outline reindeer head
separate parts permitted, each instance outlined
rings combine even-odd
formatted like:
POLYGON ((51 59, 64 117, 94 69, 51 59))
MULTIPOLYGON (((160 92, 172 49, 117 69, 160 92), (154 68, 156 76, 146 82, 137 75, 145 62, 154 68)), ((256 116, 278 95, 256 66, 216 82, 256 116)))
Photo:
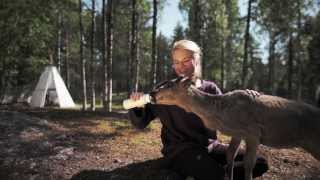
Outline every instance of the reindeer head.
POLYGON ((181 104, 188 94, 188 89, 192 83, 191 79, 186 77, 184 78, 180 77, 175 79, 167 81, 164 82, 155 87, 150 93, 154 100, 156 104, 175 105, 181 105, 181 104))

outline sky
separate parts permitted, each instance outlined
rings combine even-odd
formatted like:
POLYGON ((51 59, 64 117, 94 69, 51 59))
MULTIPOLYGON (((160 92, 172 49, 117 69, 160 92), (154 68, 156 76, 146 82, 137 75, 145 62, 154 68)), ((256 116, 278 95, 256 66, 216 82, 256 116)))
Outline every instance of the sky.
MULTIPOLYGON (((183 15, 178 8, 178 6, 179 0, 169 0, 171 1, 167 1, 165 5, 163 10, 159 13, 160 15, 158 26, 158 33, 160 32, 164 35, 169 38, 173 35, 173 32, 175 27, 178 22, 185 28, 185 26, 186 28, 188 23, 186 17, 183 16, 183 15)), ((238 4, 240 8, 240 12, 241 16, 245 16, 246 15, 247 7, 247 0, 239 0, 238 4)))
MULTIPOLYGON (((161 12, 157 12, 159 13, 158 27, 157 31, 158 35, 160 32, 165 36, 169 38, 172 37, 174 30, 174 29, 178 22, 185 28, 187 27, 187 19, 183 17, 183 16, 179 9, 178 10, 178 5, 180 0, 167 0, 165 4, 164 8, 161 12)), ((101 3, 100 1, 96 1, 96 4, 98 11, 101 9, 101 3)), ((83 0, 85 1, 87 5, 91 7, 91 0, 83 0)))
MULTIPOLYGON (((180 22, 183 27, 187 27, 187 21, 185 16, 184 18, 178 7, 179 0, 169 0, 171 1, 167 1, 162 12, 158 13, 160 14, 160 18, 158 26, 159 26, 158 30, 158 34, 160 32, 165 35, 165 36, 170 38, 173 34, 174 27, 175 27, 178 22, 180 22)), ((241 16, 245 16, 247 12, 247 0, 239 0, 238 2, 240 13, 241 16)), ((320 7, 320 0, 315 0, 315 3, 317 3, 317 6, 320 7)), ((317 9, 313 11, 317 11, 319 9, 317 9)))
MULTIPOLYGON (((175 27, 178 22, 184 27, 186 27, 188 23, 186 17, 183 17, 183 15, 178 8, 178 6, 179 0, 170 0, 165 4, 164 9, 160 12, 160 16, 157 33, 161 32, 164 35, 168 38, 170 38, 173 36, 174 30, 175 27)), ((262 57, 263 61, 266 61, 267 55, 267 50, 266 52, 268 42, 268 38, 263 36, 260 36, 256 37, 259 42, 261 42, 260 47, 262 53, 262 57)), ((238 2, 240 14, 241 16, 245 16, 247 12, 247 0, 239 0, 238 2)), ((255 31, 257 30, 253 27, 251 31, 255 31)))
MULTIPOLYGON (((187 27, 188 21, 187 23, 187 18, 183 16, 178 7, 179 1, 181 0, 167 0, 165 4, 164 9, 160 12, 159 13, 158 27, 157 31, 158 35, 160 32, 168 38, 171 38, 173 35, 174 29, 176 26, 178 22, 185 28, 187 27)), ((239 0, 238 3, 240 11, 240 16, 245 16, 247 12, 247 4, 248 0, 239 0)), ((315 0, 314 3, 317 4, 317 9, 314 11, 318 12, 320 5, 320 0, 315 0)), ((100 1, 96 1, 98 9, 100 9, 101 5, 100 1)), ((84 0, 89 6, 91 2, 90 0, 89 0, 84 0)), ((258 39, 265 42, 265 38, 262 37, 262 39, 258 39)), ((255 28, 253 28, 253 31, 255 31, 255 28)))
POLYGON ((186 18, 184 18, 178 7, 179 0, 171 0, 166 2, 163 10, 159 13, 160 17, 158 25, 158 32, 156 33, 160 33, 169 38, 171 38, 173 35, 174 29, 176 26, 178 22, 185 28, 187 26, 187 22, 186 18))
MULTIPOLYGON (((159 26, 158 30, 158 34, 160 32, 164 35, 169 38, 173 35, 173 32, 175 27, 178 22, 184 27, 187 27, 187 22, 188 24, 186 17, 184 17, 178 8, 179 0, 169 0, 171 1, 167 1, 162 12, 158 13, 160 14, 160 18, 158 26, 159 26)), ((240 0, 239 2, 240 12, 241 16, 244 16, 246 12, 247 5, 247 1, 245 0, 240 0)))
MULTIPOLYGON (((172 38, 174 31, 175 26, 176 28, 177 23, 179 23, 185 28, 186 28, 188 23, 186 18, 178 8, 179 0, 168 0, 166 2, 163 10, 159 12, 159 18, 158 23, 157 34, 161 33, 162 34, 168 38, 172 38)), ((259 27, 258 27, 253 23, 251 26, 250 32, 254 34, 257 41, 260 42, 260 47, 262 54, 262 58, 265 62, 268 55, 268 39, 267 34, 258 34, 257 31, 259 27)), ((246 15, 247 11, 247 4, 248 0, 239 0, 238 2, 240 14, 242 17, 246 15)), ((320 7, 320 0, 315 0, 314 2, 316 5, 316 9, 313 9, 314 12, 310 14, 315 14, 315 12, 318 12, 320 7)), ((87 2, 90 0, 84 0, 87 2)), ((100 4, 96 5, 99 6, 100 4)))
MULTIPOLYGON (((173 36, 174 28, 176 27, 177 23, 179 23, 185 28, 186 28, 188 23, 187 21, 187 17, 185 17, 179 9, 178 6, 180 0, 167 0, 165 3, 164 9, 163 10, 159 12, 159 16, 157 33, 159 34, 160 32, 167 37, 170 38, 173 36)), ((239 0, 240 12, 241 16, 244 16, 246 12, 247 0, 239 0)), ((100 1, 96 1, 96 6, 100 9, 101 9, 101 5, 100 1)), ((85 0, 86 3, 90 6, 91 6, 91 1, 89 0, 85 0)))

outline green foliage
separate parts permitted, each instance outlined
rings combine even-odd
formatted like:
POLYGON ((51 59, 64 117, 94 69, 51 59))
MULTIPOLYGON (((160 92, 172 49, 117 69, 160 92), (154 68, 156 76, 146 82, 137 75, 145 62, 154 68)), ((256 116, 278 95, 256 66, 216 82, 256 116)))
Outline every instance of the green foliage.
MULTIPOLYGON (((23 0, 17 1, 3 0, 0 4, 0 63, 1 89, 9 87, 22 86, 31 82, 36 82, 44 66, 49 63, 51 55, 55 63, 57 56, 57 48, 58 30, 61 29, 62 39, 62 59, 61 72, 65 72, 64 57, 66 52, 65 45, 66 33, 69 32, 69 53, 71 92, 76 99, 80 96, 80 74, 81 70, 79 54, 80 39, 79 32, 78 0, 61 0, 57 1, 51 0, 44 1, 38 0, 23 0), (62 19, 62 24, 57 23, 60 15, 62 19)), ((297 56, 301 55, 303 70, 303 74, 308 80, 304 82, 304 94, 312 94, 307 88, 313 89, 314 84, 320 83, 319 74, 320 64, 319 60, 320 34, 319 15, 315 16, 309 15, 311 0, 292 0, 284 1, 258 0, 254 2, 252 13, 252 25, 260 27, 258 32, 250 31, 249 52, 249 87, 262 90, 267 90, 269 86, 267 75, 270 70, 266 63, 262 61, 262 51, 268 51, 269 47, 261 50, 259 45, 268 42, 272 34, 275 35, 275 73, 276 77, 275 82, 276 88, 282 90, 287 88, 288 64, 288 41, 291 33, 294 41, 294 70, 297 70, 297 56), (259 35, 268 36, 261 42, 257 41, 259 35), (301 27, 299 28, 297 23, 299 19, 298 12, 300 12, 301 27), (301 48, 297 45, 301 43, 301 48)), ((197 1, 185 0, 180 0, 178 7, 188 20, 188 25, 185 30, 180 23, 176 25, 173 37, 164 37, 161 33, 157 37, 157 51, 158 67, 157 72, 158 82, 171 77, 172 73, 170 51, 173 41, 184 39, 196 39, 196 34, 200 34, 200 38, 196 40, 202 48, 204 65, 204 78, 214 80, 220 85, 222 71, 221 67, 225 64, 224 71, 230 78, 228 83, 229 89, 239 88, 242 70, 245 17, 240 17, 239 9, 237 0, 201 0, 197 1)), ((125 92, 127 83, 128 63, 130 56, 131 10, 131 0, 114 1, 113 24, 113 88, 115 92, 125 92)), ((137 0, 138 44, 138 57, 140 61, 139 88, 146 91, 150 90, 152 39, 152 21, 153 5, 151 0, 137 0)), ((97 24, 96 43, 97 95, 102 91, 102 41, 101 10, 98 9, 96 19, 97 24)), ((90 1, 83 0, 83 13, 82 13, 85 45, 84 50, 84 59, 88 61, 90 54, 89 48, 90 44, 91 16, 90 1)), ((159 18, 165 5, 171 3, 170 1, 159 1, 159 18)), ((293 74, 293 87, 297 90, 297 74, 293 74)))
POLYGON ((307 75, 306 87, 309 87, 309 92, 311 95, 315 94, 316 87, 320 84, 320 76, 319 78, 320 70, 320 49, 319 51, 320 43, 320 13, 318 13, 316 17, 312 18, 309 22, 306 23, 306 27, 309 29, 307 33, 310 37, 310 41, 308 43, 308 55, 309 60, 306 66, 306 77, 307 75))
POLYGON ((55 29, 51 19, 52 19, 54 13, 50 6, 55 2, 53 1, 48 1, 45 3, 42 1, 29 1, 26 0, 17 2, 9 1, 3 2, 0 8, 1 18, 0 28, 2 29, 0 38, 1 42, 0 55, 2 57, 3 65, 9 69, 4 69, 6 72, 8 80, 8 86, 16 85, 21 86, 33 79, 32 77, 38 70, 32 68, 48 62, 44 57, 46 57, 48 53, 48 49, 52 49, 51 41, 54 36, 55 29))
POLYGON ((184 29, 180 23, 178 23, 174 29, 173 40, 172 42, 174 42, 178 40, 184 39, 185 38, 185 34, 184 29))
MULTIPOLYGON (((236 0, 231 0, 231 9, 227 9, 225 1, 207 0, 209 1, 199 1, 198 8, 201 10, 196 12, 199 17, 201 30, 200 45, 202 46, 204 66, 203 68, 204 78, 210 79, 214 79, 215 81, 219 82, 221 78, 221 67, 222 59, 226 57, 226 53, 228 53, 223 46, 225 43, 226 39, 230 34, 232 47, 236 52, 242 48, 241 34, 244 30, 243 22, 241 20, 239 16, 239 12, 237 2, 236 0), (231 20, 232 29, 228 29, 228 24, 231 20), (226 52, 222 52, 223 49, 226 52)), ((179 4, 180 9, 187 14, 188 18, 189 26, 186 31, 186 38, 193 39, 192 35, 196 33, 194 29, 191 28, 195 22, 196 19, 194 18, 195 14, 195 1, 186 0, 182 0, 179 4)), ((233 62, 232 66, 233 72, 226 72, 227 73, 235 76, 232 76, 232 81, 234 81, 229 84, 233 84, 237 82, 240 75, 234 72, 240 70, 241 66, 234 62, 233 62)), ((231 55, 235 60, 240 58, 242 55, 241 51, 240 53, 235 53, 231 55)))
MULTIPOLYGON (((288 65, 288 59, 289 55, 288 46, 290 35, 292 35, 293 43, 293 69, 296 72, 301 68, 303 75, 307 77, 314 76, 312 72, 308 70, 307 65, 308 59, 307 52, 307 45, 310 38, 310 34, 305 33, 303 29, 307 28, 308 14, 312 8, 312 1, 308 0, 297 0, 281 1, 259 0, 258 5, 258 16, 257 21, 262 28, 263 31, 268 33, 270 37, 274 37, 276 56, 273 56, 275 63, 288 65), (299 61, 302 64, 299 66, 299 61)), ((276 66, 275 73, 276 78, 275 83, 278 89, 286 89, 288 85, 288 81, 284 81, 282 80, 288 77, 288 71, 287 66, 280 68, 282 66, 276 66)), ((299 75, 295 72, 292 76, 293 80, 293 85, 294 91, 298 91, 299 87, 299 75)), ((312 88, 302 88, 304 98, 311 98, 307 89, 314 89, 312 88)), ((311 87, 306 84, 302 84, 302 86, 311 87)))

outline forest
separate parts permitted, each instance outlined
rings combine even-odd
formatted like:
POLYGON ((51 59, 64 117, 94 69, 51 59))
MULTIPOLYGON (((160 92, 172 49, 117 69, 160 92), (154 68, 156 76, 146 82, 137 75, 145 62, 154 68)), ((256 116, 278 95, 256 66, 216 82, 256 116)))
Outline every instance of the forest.
MULTIPOLYGON (((192 40, 200 46, 202 51, 202 68, 203 78, 215 82, 223 93, 238 89, 249 89, 268 94, 320 106, 320 0, 124 0, 0 0, 0 179, 98 179, 135 180, 178 180, 176 172, 166 166, 163 151, 165 141, 180 145, 193 144, 209 151, 209 147, 215 148, 226 145, 230 142, 230 136, 215 131, 215 137, 209 136, 206 127, 200 122, 192 121, 196 117, 183 111, 182 115, 175 119, 150 119, 149 124, 138 125, 128 116, 129 112, 122 107, 123 100, 128 98, 132 92, 142 92, 147 93, 159 83, 175 77, 171 54, 174 42, 183 39, 192 40), (41 78, 46 69, 53 66, 57 68, 52 76, 58 77, 60 85, 64 83, 73 100, 77 108, 61 108, 49 105, 42 108, 32 107, 32 97, 41 78), (171 37, 160 26, 170 21, 166 18, 167 8, 178 2, 178 11, 185 20, 176 23, 171 37), (170 135, 170 140, 165 139, 166 132, 170 135), (189 119, 180 117, 192 117, 191 121, 184 121, 189 119), (182 122, 178 128, 179 117, 182 122)), ((307 180, 320 179, 320 162, 301 148, 279 149, 261 145, 257 153, 268 166, 258 179, 277 180, 281 179, 307 180)), ((319 123, 315 117, 311 123, 307 120, 297 126, 308 126, 311 130, 298 132, 284 133, 285 136, 295 135, 299 137, 312 132, 319 132, 319 123)), ((41 99, 46 101, 51 87, 47 86, 41 99)), ((304 116, 312 119, 313 113, 308 111, 304 116)), ((309 106, 318 114, 317 107, 309 106)), ((303 112, 296 109, 294 116, 303 112)), ((287 138, 279 136, 279 141, 287 138)), ((182 153, 183 159, 189 156, 182 153)), ((192 165, 190 162, 182 164, 192 165)))
POLYGON ((185 29, 179 22, 175 27, 173 37, 167 37, 157 30, 157 23, 161 17, 163 6, 171 1, 147 0, 123 0, 119 1, 105 0, 61 0, 57 1, 49 0, 45 2, 38 0, 33 1, 29 0, 18 1, 2 0, 0 7, 0 27, 1 31, 0 66, 1 85, 0 91, 2 102, 8 94, 18 97, 27 96, 27 92, 32 90, 45 66, 52 63, 57 67, 73 97, 85 109, 90 108, 95 110, 96 102, 102 105, 109 112, 113 103, 112 96, 124 95, 134 91, 148 91, 157 83, 173 76, 171 65, 170 49, 174 41, 182 39, 189 39, 198 43, 202 47, 204 79, 214 80, 224 92, 236 89, 248 88, 270 94, 297 100, 303 100, 313 104, 315 97, 315 91, 320 82, 320 33, 320 19, 318 2, 311 0, 292 0, 275 2, 270 0, 253 0, 239 2, 235 0, 181 0, 178 7, 188 22, 185 29), (241 16, 239 4, 246 8, 241 16))

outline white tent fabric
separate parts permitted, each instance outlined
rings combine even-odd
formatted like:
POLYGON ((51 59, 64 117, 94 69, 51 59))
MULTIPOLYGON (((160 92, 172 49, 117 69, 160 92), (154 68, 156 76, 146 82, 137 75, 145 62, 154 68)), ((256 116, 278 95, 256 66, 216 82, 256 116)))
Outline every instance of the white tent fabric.
POLYGON ((45 104, 46 100, 46 96, 47 96, 52 100, 59 104, 60 108, 70 108, 75 107, 75 104, 63 81, 63 80, 59 74, 56 67, 54 66, 47 66, 44 71, 41 75, 36 87, 32 95, 31 101, 30 105, 33 107, 43 107, 45 104))

